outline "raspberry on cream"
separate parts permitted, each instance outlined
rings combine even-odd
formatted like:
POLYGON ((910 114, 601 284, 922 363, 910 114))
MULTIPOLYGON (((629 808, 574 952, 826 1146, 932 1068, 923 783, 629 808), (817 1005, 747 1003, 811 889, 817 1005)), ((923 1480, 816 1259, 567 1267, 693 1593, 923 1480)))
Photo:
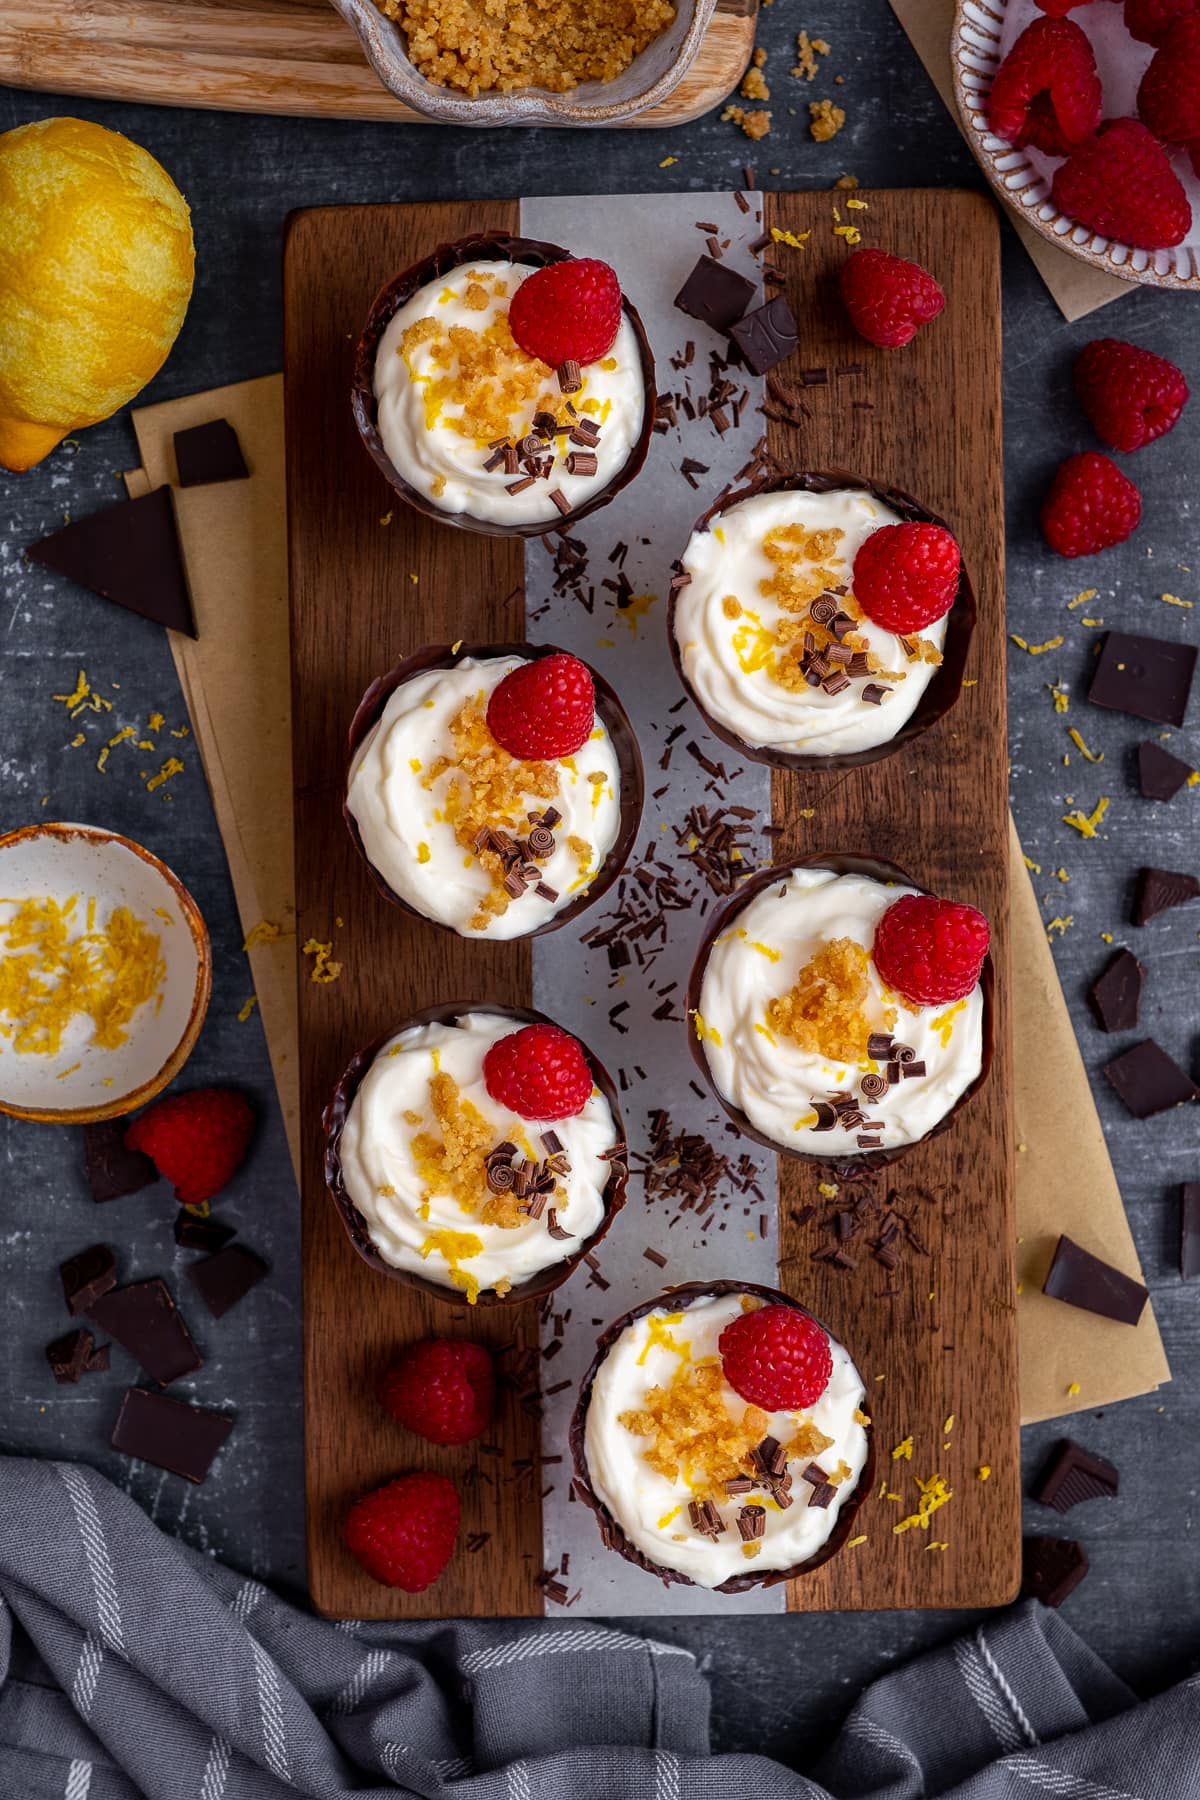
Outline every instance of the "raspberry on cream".
POLYGON ((728 917, 706 955, 692 1021, 711 1080, 720 1096, 766 1138, 790 1150, 834 1161, 918 1142, 943 1120, 981 1073, 984 1050, 984 998, 979 983, 950 1004, 920 1005, 884 983, 873 957, 876 928, 895 902, 917 891, 862 875, 804 866, 781 872, 728 917))
POLYGON ((393 315, 378 341, 373 380, 379 436, 394 469, 438 510, 499 525, 555 524, 619 480, 639 444, 648 403, 641 346, 629 314, 622 311, 615 338, 605 355, 565 374, 519 348, 509 328, 509 308, 520 284, 536 272, 531 263, 486 261, 464 263, 420 287, 393 315))
POLYGON ((669 1295, 631 1317, 602 1351, 586 1400, 580 1465, 592 1492, 632 1548, 657 1568, 712 1590, 727 1581, 792 1569, 824 1549, 847 1503, 852 1504, 871 1449, 863 1381, 844 1346, 828 1340, 828 1379, 816 1401, 802 1409, 773 1411, 746 1401, 732 1386, 722 1364, 721 1339, 730 1326, 764 1304, 759 1295, 719 1287, 676 1299, 669 1295))
POLYGON ((705 715, 752 750, 820 756, 859 752, 887 743, 913 717, 942 660, 946 617, 901 637, 865 615, 852 590, 855 559, 862 546, 880 527, 903 523, 897 513, 868 491, 848 488, 822 492, 790 487, 752 494, 715 515, 691 536, 674 593, 673 631, 682 674, 705 715))
POLYGON ((598 713, 588 738, 575 755, 524 762, 498 744, 488 724, 489 700, 509 673, 539 666, 511 654, 427 669, 400 682, 353 756, 345 803, 367 860, 396 896, 423 915, 464 935, 508 939, 530 933, 550 921, 594 882, 621 833, 621 773, 616 746, 598 713))
POLYGON ((620 1132, 607 1099, 594 1087, 576 1114, 551 1121, 526 1119, 493 1098, 484 1069, 488 1051, 519 1028, 509 1015, 466 1011, 451 1022, 426 1023, 402 1030, 380 1048, 360 1081, 347 1112, 335 1150, 342 1183, 380 1257, 389 1265, 460 1291, 472 1304, 485 1289, 505 1294, 546 1269, 575 1257, 602 1223, 620 1132))

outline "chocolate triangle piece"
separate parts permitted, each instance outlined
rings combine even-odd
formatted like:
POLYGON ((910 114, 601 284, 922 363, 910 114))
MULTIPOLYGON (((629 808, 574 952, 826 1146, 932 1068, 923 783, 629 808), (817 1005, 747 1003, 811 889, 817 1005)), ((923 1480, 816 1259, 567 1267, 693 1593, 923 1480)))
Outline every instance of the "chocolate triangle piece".
POLYGON ((224 417, 174 433, 174 446, 179 485, 184 488, 248 478, 249 473, 235 429, 224 417))
POLYGON ((91 1368, 91 1361, 94 1351, 94 1339, 92 1333, 83 1328, 77 1328, 56 1340, 46 1347, 46 1355, 54 1380, 61 1385, 77 1385, 83 1374, 91 1368))
POLYGON ((141 1190, 159 1179, 157 1169, 148 1157, 126 1145, 125 1136, 128 1120, 116 1119, 84 1126, 84 1138, 86 1171, 93 1198, 98 1203, 109 1202, 141 1190))
POLYGON ((213 1317, 220 1318, 268 1274, 267 1264, 244 1246, 234 1243, 189 1266, 185 1272, 188 1279, 197 1290, 213 1317))
POLYGON ((1098 1497, 1115 1498, 1119 1491, 1119 1473, 1114 1465, 1070 1439, 1061 1442, 1042 1475, 1033 1497, 1039 1503, 1064 1514, 1077 1504, 1098 1497))
POLYGON ((1128 949, 1122 948, 1116 952, 1089 990, 1089 998, 1101 1030, 1110 1033, 1134 1029, 1139 1022, 1140 1002, 1145 978, 1145 968, 1128 949))
POLYGON ((165 1283, 159 1277, 117 1288, 101 1297, 90 1310, 90 1318, 134 1357, 146 1373, 162 1387, 203 1366, 203 1361, 165 1283))
POLYGON ((1190 874, 1151 867, 1145 867, 1140 870, 1134 910, 1134 923, 1140 927, 1157 915, 1200 896, 1200 881, 1190 874))
POLYGON ((1103 1071, 1112 1086, 1134 1117, 1144 1119, 1200 1098, 1200 1090, 1192 1080, 1154 1040, 1145 1040, 1105 1065, 1103 1071))
POLYGON ((1065 1235, 1061 1235, 1050 1268, 1043 1283, 1043 1292, 1068 1304, 1124 1324, 1137 1325, 1149 1297, 1146 1288, 1140 1283, 1084 1249, 1065 1235))
POLYGON ((1034 1597, 1047 1607, 1058 1608, 1088 1573, 1089 1564, 1086 1552, 1081 1544, 1074 1540, 1045 1536, 1033 1536, 1023 1539, 1021 1597, 1034 1597))
POLYGON ((96 1302, 117 1285, 117 1270, 113 1252, 110 1246, 98 1243, 64 1261, 59 1267, 66 1304, 71 1315, 88 1314, 96 1302))
POLYGON ((222 1249, 236 1234, 235 1229, 212 1218, 199 1216, 184 1206, 178 1211, 174 1224, 174 1236, 176 1244, 183 1248, 199 1250, 211 1255, 222 1249))
POLYGON ((1169 802, 1184 785, 1193 779, 1196 773, 1192 767, 1151 739, 1138 747, 1138 768, 1141 793, 1146 799, 1169 802))
POLYGON ((137 614, 195 638, 197 634, 176 525, 170 487, 162 486, 146 495, 122 502, 69 524, 27 549, 26 556, 137 614))

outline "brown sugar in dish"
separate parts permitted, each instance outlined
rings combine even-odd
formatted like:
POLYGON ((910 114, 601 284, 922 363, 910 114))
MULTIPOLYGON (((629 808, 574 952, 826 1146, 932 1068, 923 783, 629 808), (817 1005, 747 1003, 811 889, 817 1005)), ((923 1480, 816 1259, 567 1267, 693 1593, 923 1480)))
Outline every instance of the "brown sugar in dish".
POLYGON ((586 82, 610 82, 625 71, 639 54, 675 20, 676 8, 667 0, 376 0, 379 10, 403 30, 413 68, 434 85, 456 89, 468 95, 539 87, 560 94, 586 82))

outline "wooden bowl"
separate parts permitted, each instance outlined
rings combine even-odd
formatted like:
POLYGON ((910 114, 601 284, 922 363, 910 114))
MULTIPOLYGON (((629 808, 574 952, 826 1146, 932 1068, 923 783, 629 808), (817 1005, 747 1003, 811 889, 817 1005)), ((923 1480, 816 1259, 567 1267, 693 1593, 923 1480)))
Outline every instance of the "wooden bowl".
MULTIPOLYGON (((610 1325, 598 1339, 596 1353, 584 1378, 570 1428, 569 1441, 574 1467, 574 1493, 594 1514, 606 1545, 635 1565, 658 1577, 665 1584, 696 1585, 687 1574, 653 1562, 632 1542, 592 1488, 586 1454, 586 1420, 594 1380, 616 1339, 632 1322, 661 1307, 677 1312, 697 1300, 737 1293, 753 1295, 767 1304, 785 1305, 812 1318, 831 1339, 836 1336, 806 1308, 786 1294, 762 1285, 726 1279, 682 1284, 641 1303, 610 1325)), ((735 1595, 757 1587, 772 1587, 815 1571, 838 1553, 850 1535, 861 1505, 873 1489, 875 1466, 874 1432, 868 1425, 868 1454, 852 1494, 840 1507, 834 1529, 825 1543, 809 1558, 785 1568, 730 1577, 710 1591, 735 1595)), ((861 1410, 870 1418, 868 1402, 862 1401, 861 1410)))
POLYGON ((153 1099, 181 1070, 195 1044, 207 1009, 211 986, 211 953, 206 925, 193 899, 173 872, 148 850, 122 835, 91 826, 40 822, 0 837, 0 893, 6 900, 50 896, 62 903, 76 893, 82 906, 95 895, 100 917, 121 904, 158 932, 166 973, 159 990, 160 1003, 146 1002, 131 1016, 124 1044, 112 1049, 96 1048, 69 1031, 63 1049, 54 1056, 17 1052, 0 1039, 0 1113, 47 1123, 88 1124, 125 1115, 153 1099))
MULTIPOLYGON (((952 87, 963 130, 995 191, 1044 239, 1097 271, 1128 281, 1193 293, 1200 292, 1200 182, 1191 171, 1185 151, 1167 152, 1194 208, 1192 229, 1183 243, 1173 248, 1146 250, 1103 237, 1059 210, 1051 198, 1051 178, 1061 159, 1049 157, 1034 147, 1016 148, 990 131, 985 107, 995 73, 1019 29, 1045 15, 1028 0, 957 0, 950 50, 952 87)), ((1123 9, 1109 3, 1076 7, 1068 16, 1086 33, 1094 49, 1104 89, 1104 117, 1136 116, 1136 89, 1154 51, 1131 36, 1124 24, 1123 9)))
POLYGON ((732 926, 739 912, 761 893, 801 868, 827 869, 838 875, 861 875, 880 882, 898 884, 921 893, 929 892, 895 864, 868 855, 819 852, 758 870, 710 920, 689 977, 685 1013, 687 1037, 692 1058, 706 1086, 742 1134, 778 1154, 842 1172, 845 1176, 890 1165, 933 1137, 944 1133, 988 1079, 995 1051, 994 970, 990 954, 985 959, 980 979, 983 1003, 981 1026, 981 1071, 944 1116, 924 1136, 913 1143, 841 1157, 792 1148, 756 1129, 742 1109, 727 1099, 719 1089, 693 1025, 699 1002, 708 957, 716 939, 732 926))
POLYGON ((365 54, 385 88, 415 110, 438 122, 479 128, 511 125, 601 126, 619 124, 664 101, 676 89, 694 61, 716 6, 716 0, 676 0, 676 20, 613 81, 584 83, 563 94, 536 86, 507 92, 496 90, 473 96, 431 82, 411 63, 403 31, 369 0, 331 0, 335 7, 357 32, 365 54))

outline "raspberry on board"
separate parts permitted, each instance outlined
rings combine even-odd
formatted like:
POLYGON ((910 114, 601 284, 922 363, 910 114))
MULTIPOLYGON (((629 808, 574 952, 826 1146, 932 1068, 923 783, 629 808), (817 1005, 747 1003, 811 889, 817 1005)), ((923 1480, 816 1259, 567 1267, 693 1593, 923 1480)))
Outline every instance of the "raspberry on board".
POLYGON ((1181 370, 1168 360, 1144 348, 1113 338, 1100 338, 1085 346, 1075 361, 1072 380, 1080 404, 1098 436, 1111 447, 1124 452, 1137 450, 1173 429, 1189 397, 1189 387, 1181 370))
POLYGON ((460 1500, 455 1486, 445 1475, 424 1471, 402 1476, 365 1495, 350 1508, 342 1531, 347 1548, 369 1575, 382 1584, 417 1594, 430 1586, 444 1570, 453 1552, 460 1520, 460 1500))
POLYGON ((487 706, 487 724, 495 740, 512 755, 523 760, 551 760, 574 754, 586 743, 595 726, 595 694, 593 678, 586 664, 568 653, 558 652, 522 662, 505 676, 493 691, 487 706))
POLYGON ((1064 557, 1072 558, 1096 553, 1127 539, 1140 521, 1142 503, 1138 489, 1110 459, 1099 452, 1087 452, 1066 459, 1057 472, 1041 508, 1042 530, 1051 548, 1064 557))
POLYGON ((918 264, 870 246, 853 252, 842 265, 839 280, 842 299, 855 330, 866 340, 882 348, 900 348, 910 342, 920 328, 941 313, 945 305, 945 294, 933 276, 918 264))
POLYGON ((495 1376, 491 1355, 484 1346, 468 1339, 432 1338, 408 1346, 386 1372, 380 1385, 379 1397, 385 1411, 406 1428, 436 1444, 459 1446, 484 1435, 491 1425, 494 1407, 495 1376))
POLYGON ((1179 245, 1191 228, 1192 211, 1185 190, 1157 139, 1139 119, 1121 118, 1105 122, 1094 135, 1076 147, 1054 173, 1051 192, 1053 203, 1064 213, 1099 234, 1147 250, 1179 245))
POLYGON ((922 1006, 944 1005, 967 997, 978 984, 991 939, 987 918, 972 906, 927 895, 905 895, 893 903, 878 921, 872 954, 881 980, 908 1000, 922 1006))
POLYGON ((556 369, 569 360, 585 366, 605 356, 615 341, 621 323, 622 295, 617 275, 609 265, 597 259, 567 259, 544 266, 520 282, 509 309, 509 328, 519 349, 556 369))
POLYGON ((485 1086, 493 1100, 526 1120, 551 1122, 578 1114, 586 1104, 594 1087, 591 1069, 577 1040, 556 1025, 530 1024, 495 1041, 486 1052, 483 1067, 485 1086))
POLYGON ((1091 43, 1077 22, 1063 17, 1035 19, 1016 39, 996 73, 987 103, 989 124, 995 134, 1017 147, 1032 144, 1049 155, 1065 155, 1100 125, 1102 104, 1101 84, 1091 43))
POLYGON ((832 1357, 828 1335, 810 1315, 792 1306, 772 1304, 740 1314, 721 1331, 719 1345, 725 1379, 743 1399, 768 1411, 797 1410, 815 1405, 827 1387, 832 1373, 832 1357))
POLYGON ((856 554, 853 570, 853 593, 866 616, 882 628, 903 635, 918 631, 944 617, 954 604, 960 576, 960 551, 951 531, 939 525, 922 521, 881 526, 866 538, 856 554))

